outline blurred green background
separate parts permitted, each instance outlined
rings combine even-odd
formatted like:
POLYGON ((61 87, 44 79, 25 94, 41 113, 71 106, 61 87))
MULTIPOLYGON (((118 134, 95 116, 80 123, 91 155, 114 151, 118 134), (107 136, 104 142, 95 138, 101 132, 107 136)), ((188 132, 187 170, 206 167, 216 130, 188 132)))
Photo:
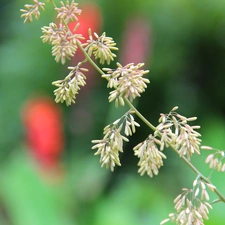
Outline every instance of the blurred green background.
MULTIPOLYGON (((102 138, 103 127, 121 116, 125 109, 115 109, 114 104, 108 104, 108 91, 105 81, 100 79, 100 75, 92 71, 88 78, 88 85, 80 93, 74 106, 67 107, 63 104, 58 105, 63 115, 62 121, 65 137, 65 145, 61 157, 62 171, 52 176, 38 166, 30 155, 26 142, 26 131, 21 118, 24 105, 32 96, 47 96, 53 100, 53 87, 50 82, 63 78, 67 73, 65 67, 56 63, 51 55, 51 46, 41 43, 41 26, 48 25, 56 16, 48 3, 39 20, 24 25, 19 10, 32 1, 20 0, 8 1, 4 0, 0 7, 1 18, 0 23, 1 30, 0 43, 0 183, 0 225, 7 225, 129 225, 159 224, 173 209, 173 200, 183 187, 191 188, 195 176, 173 152, 166 151, 167 159, 159 175, 152 178, 138 176, 137 159, 133 155, 132 147, 146 138, 151 131, 143 124, 125 147, 121 159, 122 167, 118 168, 112 173, 100 167, 99 158, 93 155, 91 140, 102 138)), ((149 78, 152 82, 140 99, 135 103, 137 107, 149 121, 156 125, 160 113, 169 111, 178 104, 180 114, 188 117, 198 116, 197 125, 201 125, 203 145, 211 145, 216 148, 224 149, 225 143, 225 10, 225 0, 191 0, 185 1, 175 0, 159 1, 147 0, 97 0, 92 2, 96 3, 101 10, 103 21, 101 31, 106 31, 108 36, 112 36, 120 49, 117 60, 126 61, 129 54, 135 59, 140 48, 145 49, 141 59, 146 62, 146 69, 150 69, 149 78), (145 24, 137 29, 136 17, 145 24), (147 45, 137 47, 135 43, 143 43, 147 45), (131 38, 131 45, 125 47, 131 38)), ((222 224, 225 219, 224 204, 218 203, 210 213, 210 220, 204 223, 208 225, 222 224)), ((225 183, 224 174, 214 174, 212 180, 225 195, 225 183)), ((204 164, 205 152, 200 156, 194 158, 194 163, 207 176, 210 172, 204 164)), ((80 0, 79 3, 84 5, 88 1, 80 0)), ((116 66, 114 61, 110 67, 116 66)))

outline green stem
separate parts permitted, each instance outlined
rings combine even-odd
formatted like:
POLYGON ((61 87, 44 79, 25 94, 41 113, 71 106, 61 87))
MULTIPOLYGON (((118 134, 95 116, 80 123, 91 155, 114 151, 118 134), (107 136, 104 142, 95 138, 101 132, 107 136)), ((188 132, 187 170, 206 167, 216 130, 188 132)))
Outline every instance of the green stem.
POLYGON ((52 3, 54 7, 54 8, 58 8, 57 7, 54 1, 52 0, 50 0, 50 3, 52 3))
POLYGON ((78 47, 79 47, 87 59, 98 72, 103 75, 105 74, 95 63, 87 53, 82 46, 80 42, 77 42, 78 47))
POLYGON ((135 111, 135 113, 146 125, 154 131, 157 129, 142 115, 134 106, 127 98, 124 98, 124 100, 130 108, 134 111, 135 111))

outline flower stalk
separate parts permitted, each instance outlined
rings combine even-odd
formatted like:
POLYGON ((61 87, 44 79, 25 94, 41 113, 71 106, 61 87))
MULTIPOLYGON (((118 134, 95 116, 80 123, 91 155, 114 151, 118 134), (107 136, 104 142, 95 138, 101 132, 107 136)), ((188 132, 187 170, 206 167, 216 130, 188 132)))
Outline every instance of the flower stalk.
MULTIPOLYGON (((89 71, 85 68, 81 68, 81 65, 88 61, 108 83, 107 87, 113 89, 109 94, 109 102, 115 102, 115 107, 127 105, 129 109, 125 114, 115 121, 104 128, 102 140, 93 140, 94 145, 91 149, 97 149, 95 155, 100 155, 100 160, 101 166, 114 171, 115 166, 121 166, 119 155, 123 150, 124 143, 129 141, 128 137, 132 136, 136 131, 136 127, 140 126, 135 120, 132 114, 136 114, 141 120, 145 124, 149 127, 153 134, 149 134, 147 138, 133 148, 135 156, 139 158, 138 166, 140 175, 148 174, 151 177, 158 174, 161 167, 166 156, 163 152, 165 148, 169 148, 173 150, 191 170, 195 173, 197 178, 194 180, 192 189, 188 189, 184 188, 182 194, 178 195, 174 202, 177 213, 170 214, 169 217, 160 223, 165 225, 169 220, 178 224, 198 224, 203 225, 203 219, 208 219, 208 215, 209 211, 212 207, 209 202, 209 196, 206 188, 215 193, 219 197, 211 203, 225 202, 225 197, 210 180, 213 171, 225 172, 225 151, 217 150, 207 146, 201 146, 200 133, 196 131, 201 126, 191 126, 187 123, 197 120, 197 117, 193 117, 187 118, 177 113, 177 106, 172 109, 168 114, 160 114, 159 125, 155 126, 146 119, 137 109, 132 102, 144 92, 150 82, 147 78, 143 77, 150 71, 142 69, 144 63, 135 64, 131 63, 123 66, 117 61, 117 69, 104 68, 102 69, 93 61, 92 56, 102 64, 106 63, 110 64, 117 55, 112 52, 118 50, 113 38, 107 36, 104 31, 100 36, 96 33, 93 34, 89 28, 89 39, 84 43, 80 41, 85 39, 82 34, 76 34, 79 23, 77 23, 73 32, 69 29, 68 22, 77 22, 82 11, 74 0, 66 0, 66 3, 60 2, 61 6, 57 7, 54 0, 49 0, 57 13, 58 25, 52 22, 47 26, 42 27, 42 41, 52 45, 52 54, 55 58, 55 61, 64 64, 74 56, 79 48, 84 55, 85 59, 72 67, 67 68, 71 71, 64 79, 55 81, 51 83, 57 87, 54 93, 56 102, 65 102, 67 106, 74 103, 81 86, 86 84, 86 77, 83 73, 89 71), (212 171, 209 177, 205 177, 191 162, 191 158, 193 154, 200 154, 200 149, 207 150, 215 150, 215 153, 208 155, 206 161, 209 165, 212 171)), ((40 9, 44 10, 45 3, 33 0, 33 5, 25 5, 25 9, 21 10, 24 23, 33 21, 33 17, 38 20, 40 16, 40 9)))
MULTIPOLYGON (((124 98, 125 103, 129 106, 130 109, 134 111, 137 116, 153 131, 156 131, 156 127, 149 122, 136 108, 127 98, 124 98)), ((183 156, 180 157, 187 166, 198 176, 204 181, 209 184, 213 185, 208 178, 203 175, 192 163, 183 156)), ((81 50, 85 56, 87 60, 91 63, 98 72, 103 75, 105 74, 90 57, 83 48, 79 42, 78 46, 81 50)), ((214 191, 218 196, 219 197, 219 201, 221 201, 225 203, 225 198, 220 191, 216 188, 215 187, 214 191)), ((179 155, 178 151, 174 148, 174 146, 169 143, 168 143, 171 149, 178 155, 179 155)), ((159 135, 160 137, 160 134, 159 135)))

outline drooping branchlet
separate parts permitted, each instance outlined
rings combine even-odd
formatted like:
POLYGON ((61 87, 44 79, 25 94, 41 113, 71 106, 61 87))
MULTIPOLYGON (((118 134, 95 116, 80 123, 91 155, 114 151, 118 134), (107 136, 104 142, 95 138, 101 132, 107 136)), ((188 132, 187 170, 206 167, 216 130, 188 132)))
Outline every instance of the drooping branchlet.
POLYGON ((91 142, 97 144, 93 146, 92 149, 98 149, 95 155, 100 155, 100 160, 102 167, 105 166, 113 171, 115 166, 116 165, 120 166, 119 152, 123 152, 123 141, 124 141, 128 142, 129 140, 124 136, 120 133, 124 132, 126 136, 130 136, 134 133, 136 132, 136 127, 140 126, 134 119, 132 115, 133 111, 130 110, 122 116, 111 124, 105 127, 103 132, 104 136, 102 140, 94 140, 91 142))
POLYGON ((206 159, 205 161, 208 165, 209 163, 209 167, 214 170, 214 169, 220 172, 225 172, 225 152, 224 150, 220 150, 207 146, 202 146, 201 149, 206 150, 210 150, 215 152, 210 154, 209 154, 206 159))
POLYGON ((115 88, 115 90, 111 91, 110 94, 109 98, 109 102, 115 101, 117 107, 119 102, 122 106, 124 104, 123 97, 127 98, 132 102, 136 97, 140 97, 140 94, 144 92, 147 87, 146 83, 150 83, 149 79, 142 77, 150 71, 146 70, 139 69, 144 66, 144 63, 140 63, 136 65, 132 63, 128 64, 125 66, 123 66, 119 63, 117 63, 117 68, 116 70, 107 68, 102 69, 108 73, 101 76, 109 81, 108 82, 108 86, 106 87, 115 88))
POLYGON ((81 68, 78 66, 74 67, 68 67, 69 70, 71 70, 64 80, 59 80, 52 83, 54 85, 59 88, 55 89, 57 90, 54 90, 55 100, 57 103, 60 102, 62 102, 61 103, 65 101, 67 106, 73 104, 71 103, 75 103, 76 95, 80 89, 80 86, 83 86, 87 83, 85 82, 86 78, 85 75, 82 73, 89 71, 85 68, 81 68))
POLYGON ((90 29, 89 30, 89 40, 87 40, 87 42, 82 45, 87 47, 84 49, 86 50, 89 56, 91 56, 93 52, 95 59, 99 59, 101 64, 105 64, 103 63, 107 62, 107 64, 110 64, 111 60, 112 62, 116 56, 113 52, 112 54, 112 50, 118 50, 114 41, 111 37, 107 37, 105 32, 100 36, 97 35, 99 34, 94 33, 94 38, 93 36, 90 29))
POLYGON ((40 16, 40 12, 39 7, 43 10, 44 10, 45 3, 41 2, 37 0, 33 0, 34 4, 25 4, 25 9, 21 9, 20 11, 22 12, 21 18, 25 18, 24 21, 24 23, 28 22, 29 23, 33 21, 33 17, 37 20, 38 20, 40 16))
POLYGON ((63 24, 61 23, 58 25, 54 23, 50 23, 49 26, 45 26, 42 28, 43 35, 41 36, 43 43, 47 42, 53 46, 52 49, 52 55, 56 57, 55 58, 56 62, 62 61, 60 62, 65 65, 66 59, 70 60, 75 54, 77 50, 77 42, 79 42, 79 40, 84 39, 82 35, 80 34, 72 34, 70 30, 63 24))
POLYGON ((77 15, 78 17, 81 14, 82 10, 77 7, 78 5, 78 3, 75 3, 74 0, 70 1, 72 2, 70 4, 68 0, 67 0, 65 5, 63 1, 59 2, 61 3, 61 7, 54 9, 58 12, 57 17, 58 19, 63 20, 67 23, 75 21, 78 21, 77 15))
POLYGON ((127 141, 129 141, 125 136, 121 135, 122 123, 118 128, 118 124, 110 124, 104 128, 104 133, 103 131, 104 136, 102 140, 93 140, 92 143, 96 144, 91 148, 94 149, 98 149, 95 155, 100 155, 100 162, 102 166, 106 166, 107 170, 109 167, 111 171, 114 171, 115 164, 116 165, 120 166, 119 152, 123 152, 123 141, 129 142, 127 141))
POLYGON ((196 117, 192 117, 188 118, 181 115, 176 112, 177 108, 176 106, 169 114, 161 114, 159 120, 159 124, 156 128, 155 135, 161 137, 162 146, 164 147, 164 145, 169 146, 169 145, 173 146, 180 156, 185 156, 190 161, 191 156, 195 153, 200 155, 200 148, 201 140, 199 137, 202 135, 195 130, 200 128, 200 126, 190 126, 187 122, 193 121, 197 119, 196 117))
POLYGON ((170 221, 177 224, 178 225, 188 224, 197 225, 204 225, 204 221, 202 220, 208 220, 209 209, 213 209, 212 208, 211 204, 207 201, 209 201, 209 195, 206 189, 206 187, 210 188, 211 191, 212 186, 209 184, 202 181, 198 177, 194 180, 193 184, 193 188, 192 189, 182 188, 183 192, 176 197, 174 201, 176 213, 170 213, 168 218, 164 220, 159 224, 162 225, 170 221))
POLYGON ((136 146, 133 148, 134 152, 134 153, 139 159, 138 166, 140 167, 138 171, 141 174, 139 175, 144 175, 146 172, 148 176, 153 177, 153 173, 154 175, 158 175, 159 170, 162 165, 163 167, 163 159, 166 159, 166 156, 159 150, 157 145, 158 141, 154 136, 150 135, 149 136, 145 141, 144 141, 140 143, 136 146))

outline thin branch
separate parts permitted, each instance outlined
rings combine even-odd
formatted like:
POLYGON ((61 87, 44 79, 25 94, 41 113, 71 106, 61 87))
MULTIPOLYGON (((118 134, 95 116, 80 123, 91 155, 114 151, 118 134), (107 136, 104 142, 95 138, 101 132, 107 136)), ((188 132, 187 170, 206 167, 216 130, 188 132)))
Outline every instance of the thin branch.
POLYGON ((58 8, 57 7, 55 3, 53 0, 50 0, 50 1, 54 7, 54 8, 58 8))
POLYGON ((78 47, 79 47, 87 59, 98 72, 102 75, 106 74, 95 64, 95 63, 87 53, 84 49, 80 43, 81 42, 77 42, 78 47))
MULTIPOLYGON (((209 184, 211 184, 213 185, 208 178, 205 177, 194 165, 183 156, 178 156, 195 172, 201 179, 202 180, 209 184)), ((128 99, 125 99, 125 102, 129 105, 131 109, 135 111, 136 115, 149 127, 154 131, 157 129, 140 113, 133 105, 128 99)), ((217 188, 215 188, 214 191, 217 194, 221 201, 223 201, 225 204, 225 197, 219 192, 217 188)), ((179 155, 178 151, 174 148, 174 146, 169 143, 168 143, 171 149, 178 155, 179 155)), ((159 135, 160 137, 160 134, 159 135)))
MULTIPOLYGON (((127 98, 124 98, 124 100, 131 109, 135 111, 135 113, 148 127, 154 131, 156 130, 155 126, 154 126, 139 112, 127 98)), ((183 156, 179 156, 186 164, 191 170, 195 172, 200 178, 201 179, 207 183, 213 185, 210 180, 203 175, 194 165, 183 156)), ((79 47, 85 56, 86 58, 99 73, 103 75, 105 74, 96 64, 87 53, 83 47, 82 46, 80 42, 77 42, 78 47, 79 47)), ((221 202, 222 200, 225 204, 225 197, 219 192, 217 188, 215 188, 214 191, 218 196, 221 202)), ((178 151, 174 148, 174 146, 169 143, 168 143, 171 149, 178 155, 179 155, 178 151)), ((217 201, 219 201, 218 199, 217 201)))

